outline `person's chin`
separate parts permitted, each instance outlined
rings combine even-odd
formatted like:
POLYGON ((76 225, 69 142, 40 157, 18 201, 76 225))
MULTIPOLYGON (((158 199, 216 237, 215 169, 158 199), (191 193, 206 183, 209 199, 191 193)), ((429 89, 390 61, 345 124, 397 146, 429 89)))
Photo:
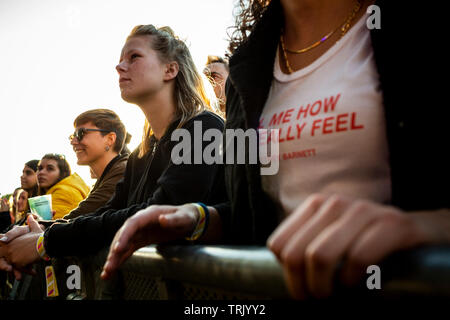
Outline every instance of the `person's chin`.
POLYGON ((138 104, 139 100, 139 95, 133 94, 130 92, 126 90, 122 90, 121 92, 121 96, 123 100, 131 104, 138 104))
POLYGON ((42 188, 47 189, 49 186, 49 184, 46 183, 38 185, 42 188))
POLYGON ((131 96, 126 93, 127 92, 122 91, 121 96, 123 100, 129 103, 133 103, 133 100, 131 96))
POLYGON ((78 159, 77 164, 80 165, 86 165, 89 163, 84 159, 78 159))

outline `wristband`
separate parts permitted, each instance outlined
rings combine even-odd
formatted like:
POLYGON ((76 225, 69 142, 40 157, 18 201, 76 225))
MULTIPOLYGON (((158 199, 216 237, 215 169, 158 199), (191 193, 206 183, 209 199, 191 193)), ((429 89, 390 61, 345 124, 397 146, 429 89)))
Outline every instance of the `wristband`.
POLYGON ((45 235, 41 234, 38 239, 36 244, 36 248, 39 255, 43 260, 48 261, 50 260, 50 258, 46 253, 44 246, 44 236, 45 235))
POLYGON ((208 225, 209 221, 209 211, 205 204, 198 202, 200 203, 192 203, 197 209, 200 214, 200 217, 194 230, 191 236, 187 237, 186 236, 186 240, 192 241, 196 240, 201 237, 204 233, 208 225))
POLYGON ((46 281, 47 293, 47 297, 55 297, 59 295, 56 278, 53 266, 46 266, 45 269, 46 281))

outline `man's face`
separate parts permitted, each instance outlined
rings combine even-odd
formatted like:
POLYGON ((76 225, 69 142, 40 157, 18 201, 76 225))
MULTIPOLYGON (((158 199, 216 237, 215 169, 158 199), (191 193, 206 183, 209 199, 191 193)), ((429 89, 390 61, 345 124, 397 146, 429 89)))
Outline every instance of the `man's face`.
POLYGON ((222 111, 224 111, 226 98, 225 93, 225 83, 228 76, 228 72, 224 64, 218 62, 214 62, 206 66, 204 70, 204 73, 208 78, 213 86, 216 97, 219 99, 222 111))

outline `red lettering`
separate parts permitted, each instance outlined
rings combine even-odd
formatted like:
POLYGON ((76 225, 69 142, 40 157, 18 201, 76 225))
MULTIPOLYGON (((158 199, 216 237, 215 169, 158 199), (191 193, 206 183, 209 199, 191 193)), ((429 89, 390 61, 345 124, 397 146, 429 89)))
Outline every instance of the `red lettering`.
POLYGON ((340 97, 340 93, 336 96, 335 101, 333 96, 329 98, 329 100, 326 99, 328 98, 325 98, 324 103, 324 112, 328 112, 328 108, 330 107, 330 111, 334 111, 336 105, 340 97))
POLYGON ((294 111, 294 109, 290 109, 286 111, 282 122, 285 123, 289 122, 293 111, 294 111))
POLYGON ((301 126, 298 125, 300 124, 296 124, 297 130, 297 139, 300 139, 301 135, 301 133, 306 124, 306 121, 304 124, 303 122, 301 126))
POLYGON ((351 130, 355 130, 364 128, 364 126, 362 125, 357 125, 355 124, 356 120, 355 117, 356 119, 356 114, 354 111, 351 116, 351 130))
POLYGON ((319 129, 319 126, 316 125, 322 121, 322 119, 318 119, 314 121, 312 125, 311 134, 311 136, 314 136, 314 133, 316 129, 319 129))
POLYGON ((312 106, 310 111, 310 115, 315 116, 313 115, 317 115, 320 112, 322 104, 322 101, 321 100, 317 100, 312 106), (319 105, 318 106, 317 112, 314 112, 313 110, 315 105, 319 105))
POLYGON ((324 119, 323 130, 323 134, 328 134, 334 132, 331 129, 327 130, 327 127, 331 127, 333 123, 328 121, 334 119, 334 117, 328 117, 324 119))
POLYGON ((259 125, 258 129, 259 128, 263 128, 263 126, 264 118, 260 118, 259 125))
POLYGON ((347 127, 344 127, 340 125, 345 125, 347 123, 347 119, 342 120, 340 119, 348 117, 348 113, 344 113, 346 114, 341 114, 337 116, 336 127, 336 132, 345 131, 347 130, 347 127))
POLYGON ((283 116, 284 111, 280 113, 278 117, 277 118, 277 113, 276 113, 273 115, 271 120, 268 126, 279 125, 283 116))
POLYGON ((279 143, 281 143, 285 141, 285 140, 286 139, 282 138, 282 134, 283 128, 280 128, 279 131, 279 140, 278 138, 279 143))
POLYGON ((259 135, 259 139, 260 145, 267 144, 268 137, 267 132, 267 130, 260 130, 258 131, 259 135))
POLYGON ((296 138, 293 136, 290 137, 290 133, 292 126, 289 126, 288 129, 286 137, 286 140, 291 141, 289 140, 293 140, 296 138))
POLYGON ((296 119, 299 120, 301 114, 303 113, 303 118, 306 118, 307 116, 308 111, 310 107, 310 104, 308 104, 306 108, 303 108, 303 106, 301 106, 298 112, 297 117, 296 119))

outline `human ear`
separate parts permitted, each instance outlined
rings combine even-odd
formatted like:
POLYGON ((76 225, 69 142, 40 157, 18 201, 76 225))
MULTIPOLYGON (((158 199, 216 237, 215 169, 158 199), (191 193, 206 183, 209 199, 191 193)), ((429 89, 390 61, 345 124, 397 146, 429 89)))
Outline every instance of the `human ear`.
POLYGON ((109 134, 108 132, 107 139, 108 145, 112 148, 116 141, 116 139, 117 137, 115 132, 110 132, 109 134))
POLYGON ((166 81, 174 79, 177 75, 179 70, 179 66, 177 62, 176 61, 172 61, 172 62, 166 64, 166 68, 165 73, 164 80, 167 80, 166 81))

